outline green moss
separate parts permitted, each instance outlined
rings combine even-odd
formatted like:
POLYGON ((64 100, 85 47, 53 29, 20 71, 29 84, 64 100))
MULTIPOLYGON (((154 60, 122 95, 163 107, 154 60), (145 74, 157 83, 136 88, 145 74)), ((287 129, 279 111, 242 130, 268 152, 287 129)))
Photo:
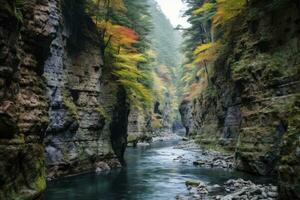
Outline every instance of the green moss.
POLYGON ((24 134, 20 134, 18 135, 14 138, 11 140, 9 141, 12 143, 20 144, 24 144, 25 143, 25 139, 24 134))
POLYGON ((235 145, 234 141, 232 144, 224 144, 223 140, 220 137, 218 133, 219 133, 219 129, 217 123, 217 122, 206 123, 201 129, 201 132, 196 133, 195 140, 196 144, 197 144, 203 149, 212 151, 216 151, 221 152, 225 154, 234 152, 235 150, 235 145))
POLYGON ((43 191, 46 187, 46 182, 45 177, 39 176, 41 177, 38 177, 34 183, 34 185, 37 191, 43 191))
POLYGON ((197 187, 200 183, 200 181, 196 180, 189 180, 185 182, 185 185, 188 186, 197 187))
POLYGON ((136 135, 131 134, 127 136, 127 142, 129 143, 133 143, 138 141, 138 136, 136 135))
POLYGON ((78 119, 79 119, 79 117, 77 112, 77 108, 74 103, 65 97, 63 97, 63 104, 70 113, 71 114, 73 118, 78 119))
POLYGON ((99 105, 95 110, 99 115, 101 118, 107 119, 108 117, 107 113, 103 107, 99 105))
POLYGON ((278 78, 282 78, 286 73, 287 69, 284 64, 285 64, 280 57, 268 55, 269 54, 260 54, 253 58, 246 58, 239 61, 234 64, 233 65, 232 73, 233 75, 233 79, 236 80, 243 80, 248 81, 253 80, 254 76, 261 79, 266 80, 266 81, 278 78))
POLYGON ((221 152, 225 154, 231 153, 234 152, 235 148, 233 147, 227 146, 223 146, 219 144, 219 140, 216 138, 210 139, 199 139, 199 137, 196 141, 197 144, 203 149, 211 151, 216 151, 221 152))
POLYGON ((285 155, 287 156, 282 156, 281 159, 282 164, 295 165, 298 163, 297 158, 291 155, 285 155))

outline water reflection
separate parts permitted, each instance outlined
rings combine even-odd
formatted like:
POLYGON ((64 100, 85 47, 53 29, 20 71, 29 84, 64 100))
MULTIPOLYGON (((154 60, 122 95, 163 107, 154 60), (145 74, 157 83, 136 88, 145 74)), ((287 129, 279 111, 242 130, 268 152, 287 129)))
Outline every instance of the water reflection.
POLYGON ((136 200, 140 199, 147 200, 167 200, 174 199, 177 194, 187 193, 184 182, 188 179, 198 179, 213 184, 219 184, 224 182, 230 178, 242 177, 246 179, 263 182, 266 180, 238 172, 228 171, 221 169, 208 169, 196 167, 190 163, 199 155, 196 153, 178 149, 171 148, 177 141, 171 142, 161 142, 149 147, 142 147, 135 149, 128 149, 125 158, 127 162, 127 167, 123 169, 117 170, 104 174, 97 175, 93 173, 63 179, 55 181, 49 183, 45 196, 46 200, 120 200, 124 199, 129 200, 136 200), (184 163, 175 159, 179 156, 182 156, 191 162, 184 163))

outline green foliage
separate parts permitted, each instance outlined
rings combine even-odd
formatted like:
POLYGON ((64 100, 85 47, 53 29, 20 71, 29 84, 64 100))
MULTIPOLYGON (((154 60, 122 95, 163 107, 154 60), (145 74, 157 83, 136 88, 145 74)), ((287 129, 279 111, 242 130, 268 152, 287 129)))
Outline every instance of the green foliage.
POLYGON ((185 16, 187 16, 191 26, 184 34, 185 38, 184 47, 183 49, 186 53, 186 59, 183 65, 182 85, 183 85, 185 97, 189 99, 198 95, 202 92, 208 91, 205 88, 209 85, 210 79, 210 75, 214 70, 210 68, 214 66, 214 62, 218 55, 220 55, 224 42, 221 41, 227 37, 225 29, 223 32, 222 40, 218 37, 213 38, 211 34, 215 29, 219 29, 233 20, 246 8, 247 0, 187 0, 185 1, 188 5, 189 9, 185 12, 185 16))
POLYGON ((149 89, 148 89, 141 83, 137 80, 144 79, 144 77, 140 71, 137 67, 138 63, 146 62, 146 59, 141 54, 129 53, 125 51, 115 56, 115 62, 113 63, 114 69, 113 74, 118 78, 118 82, 126 89, 128 98, 132 105, 132 106, 143 107, 143 108, 147 107, 151 107, 152 101, 152 95, 149 89))
POLYGON ((216 53, 215 49, 215 44, 212 40, 211 29, 212 25, 211 22, 214 15, 216 11, 216 5, 217 5, 215 0, 203 1, 205 0, 185 0, 185 3, 187 3, 189 9, 184 14, 188 19, 191 25, 190 29, 185 30, 183 35, 185 39, 183 46, 183 50, 185 54, 185 59, 182 68, 181 82, 180 84, 182 96, 184 98, 191 99, 196 97, 206 88, 208 76, 207 72, 208 62, 212 61, 216 53))
POLYGON ((24 0, 16 0, 15 15, 17 19, 21 22, 23 22, 23 18, 22 9, 24 5, 24 0))
POLYGON ((207 99, 215 99, 213 98, 217 97, 217 92, 216 88, 211 86, 211 87, 206 88, 203 92, 204 93, 202 93, 206 100, 207 99))
MULTIPOLYGON (((177 30, 174 29, 170 22, 163 13, 160 9, 158 5, 154 0, 149 1, 150 7, 149 9, 151 13, 153 20, 153 29, 150 34, 150 38, 152 42, 151 49, 151 56, 153 59, 153 63, 152 63, 154 70, 153 74, 154 80, 153 88, 154 92, 154 100, 160 103, 160 110, 168 109, 166 107, 171 110, 169 117, 170 117, 170 121, 174 120, 176 117, 178 106, 178 92, 177 87, 180 76, 179 75, 181 59, 182 57, 180 53, 181 37, 181 33, 177 30)), ((154 123, 157 125, 160 123, 154 123)))
MULTIPOLYGON (((123 79, 119 79, 118 82, 125 88, 127 92, 127 97, 134 107, 135 106, 139 107, 144 105, 144 106, 151 107, 152 103, 152 95, 150 91, 142 84, 136 81, 134 81, 123 79)), ((143 108, 145 107, 141 107, 143 108)))
POLYGON ((155 1, 151 1, 150 5, 150 9, 153 20, 154 25, 153 30, 151 34, 151 38, 153 43, 153 49, 156 53, 156 60, 159 64, 174 68, 180 65, 180 56, 179 51, 181 39, 180 33, 174 29, 170 22, 158 7, 157 3, 155 1))
POLYGON ((265 54, 259 54, 254 58, 244 59, 238 62, 234 63, 233 68, 233 79, 236 80, 242 80, 245 82, 249 82, 247 81, 253 80, 253 75, 255 74, 257 80, 258 76, 261 79, 267 80, 271 80, 277 77, 282 78, 287 71, 285 67, 283 67, 285 62, 277 57, 265 54))
POLYGON ((148 46, 147 39, 148 31, 150 24, 148 17, 147 4, 146 0, 137 1, 117 0, 106 1, 104 0, 94 0, 89 5, 89 10, 93 18, 94 23, 100 31, 102 36, 102 51, 104 51, 105 60, 105 66, 110 68, 111 73, 116 80, 116 82, 126 90, 127 98, 132 106, 141 107, 146 109, 150 108, 152 104, 151 81, 153 80, 151 77, 151 68, 147 67, 149 63, 147 52, 148 46), (135 12, 138 8, 141 12, 135 12))

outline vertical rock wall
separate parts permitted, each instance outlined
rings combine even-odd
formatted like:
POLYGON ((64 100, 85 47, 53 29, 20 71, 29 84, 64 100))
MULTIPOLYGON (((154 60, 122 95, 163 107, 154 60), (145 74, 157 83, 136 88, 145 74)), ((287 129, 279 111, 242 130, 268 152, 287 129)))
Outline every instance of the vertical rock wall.
POLYGON ((171 115, 172 115, 171 101, 169 97, 165 97, 164 102, 160 103, 155 101, 153 112, 149 111, 146 111, 141 108, 137 108, 133 107, 131 108, 128 120, 128 136, 127 138, 128 142, 128 146, 135 146, 139 142, 150 142, 154 136, 163 136, 172 133, 172 126, 173 120, 171 115))
POLYGON ((14 1, 6 1, 2 0, 0 16, 1 26, 0 33, 1 37, 0 70, 0 171, 1 175, 0 182, 0 199, 23 199, 39 196, 46 186, 44 166, 44 150, 42 142, 48 121, 48 104, 46 94, 46 86, 42 77, 43 71, 43 62, 49 53, 49 46, 52 39, 52 34, 57 24, 53 10, 56 8, 57 1, 28 1, 23 7, 23 17, 20 10, 16 10, 16 6, 14 1))
POLYGON ((77 10, 73 7, 67 6, 70 1, 50 0, 39 1, 35 0, 24 0, 24 4, 16 6, 15 1, 1 0, 0 15, 0 42, 1 46, 0 61, 0 199, 21 199, 38 197, 46 187, 46 173, 51 178, 69 174, 80 173, 94 169, 95 165, 98 161, 105 161, 112 167, 120 166, 126 145, 128 108, 124 91, 114 82, 108 67, 104 67, 97 33, 91 20, 84 14, 84 10, 77 10), (75 22, 75 30, 74 24, 70 24, 65 14, 64 7, 76 17, 80 16, 82 21, 70 20, 75 22), (76 37, 80 30, 81 36, 76 37), (45 164, 48 169, 45 173, 45 164))
POLYGON ((130 146, 134 146, 140 141, 145 141, 150 140, 152 136, 151 119, 151 113, 145 113, 142 109, 138 108, 131 108, 128 119, 128 136, 127 138, 129 147, 130 146))
POLYGON ((182 101, 179 107, 179 113, 180 111, 182 125, 184 126, 185 130, 185 135, 187 136, 191 136, 189 135, 193 134, 193 126, 192 109, 192 103, 189 101, 185 101, 187 100, 183 101, 182 101))
MULTIPOLYGON (((222 33, 226 32, 227 37, 218 57, 213 66, 213 74, 208 88, 196 99, 192 103, 192 118, 196 139, 202 146, 212 148, 220 147, 235 154, 236 164, 237 169, 263 175, 278 175, 281 195, 282 199, 299 199, 300 178, 299 173, 299 115, 298 108, 300 81, 300 24, 299 1, 282 1, 274 2, 253 0, 248 2, 247 8, 233 21, 223 27, 220 33, 216 32, 216 37, 223 37, 222 33)), ((182 112, 183 119, 189 118, 187 112, 182 112)))
MULTIPOLYGON (((119 125, 117 123, 127 123, 126 119, 129 114, 123 111, 127 108, 125 100, 126 96, 122 96, 118 95, 121 89, 117 87, 110 75, 110 71, 104 69, 100 47, 100 42, 93 26, 90 22, 87 16, 83 16, 82 22, 73 22, 68 22, 62 10, 59 14, 59 26, 55 33, 55 38, 51 44, 51 54, 47 59, 45 63, 45 75, 47 84, 48 96, 50 99, 50 108, 49 113, 50 119, 48 127, 46 131, 45 145, 46 153, 46 164, 49 178, 70 174, 82 173, 83 172, 93 170, 96 162, 105 160, 110 163, 117 163, 110 160, 118 158, 121 160, 124 152, 123 146, 125 141, 119 139, 126 137, 126 129, 115 130, 110 127, 119 125), (82 32, 81 37, 76 40, 74 45, 70 43, 74 33, 72 31, 71 26, 78 26, 78 30, 82 32), (125 115, 121 118, 114 118, 120 113, 125 115), (80 45, 79 47, 75 48, 76 45, 80 45), (114 138, 113 135, 119 135, 114 138)), ((73 13, 84 12, 85 11, 78 10, 73 13)))

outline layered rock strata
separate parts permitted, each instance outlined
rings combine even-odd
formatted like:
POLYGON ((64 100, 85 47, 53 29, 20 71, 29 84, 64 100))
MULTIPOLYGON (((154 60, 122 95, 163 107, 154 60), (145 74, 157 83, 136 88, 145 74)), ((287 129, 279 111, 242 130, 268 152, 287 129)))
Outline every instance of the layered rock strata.
POLYGON ((1 45, 0 64, 0 171, 0 199, 29 199, 39 197, 46 187, 46 174, 51 178, 94 170, 99 162, 105 161, 111 168, 120 166, 127 143, 127 122, 129 111, 125 91, 116 84, 111 76, 110 68, 103 65, 100 41, 94 26, 90 19, 86 16, 82 8, 69 6, 70 1, 51 0, 35 1, 24 0, 21 5, 13 1, 2 0, 0 10, 0 41, 1 45))
MULTIPOLYGON (((194 125, 193 133, 200 144, 205 147, 212 148, 221 148, 235 154, 235 162, 238 169, 252 173, 264 175, 278 175, 281 199, 299 199, 300 178, 299 173, 299 114, 300 62, 299 58, 300 52, 300 24, 299 1, 278 1, 277 3, 264 1, 248 1, 248 4, 238 17, 223 27, 222 31, 227 33, 227 37, 218 57, 212 67, 214 72, 211 78, 209 86, 197 99, 190 103, 192 107, 192 121, 194 125)), ((188 112, 181 112, 184 120, 189 118, 188 112)), ((216 32, 215 38, 223 37, 220 33, 216 32)), ((181 109, 186 111, 185 104, 182 104, 181 109)))
POLYGON ((54 13, 52 9, 56 8, 57 1, 29 1, 23 5, 22 11, 16 7, 15 1, 1 1, 0 16, 1 27, 0 32, 1 37, 0 70, 0 169, 1 176, 0 181, 0 199, 24 199, 39 196, 46 186, 44 164, 44 153, 43 142, 44 134, 48 121, 48 102, 46 92, 46 87, 43 76, 42 77, 44 61, 50 52, 49 48, 50 44, 53 39, 52 35, 57 25, 54 13))
POLYGON ((114 82, 109 69, 104 67, 100 48, 101 44, 95 28, 88 17, 83 14, 85 10, 73 10, 73 12, 82 14, 78 21, 68 20, 68 2, 60 5, 61 11, 58 11, 58 26, 54 34, 55 37, 50 46, 50 55, 45 62, 44 69, 44 76, 46 77, 48 96, 50 100, 49 116, 50 120, 46 132, 45 141, 46 165, 49 178, 89 171, 94 169, 97 162, 104 161, 111 163, 116 163, 110 161, 118 159, 122 161, 126 145, 126 140, 128 109, 125 92, 114 82), (80 36, 74 39, 76 34, 80 36))

